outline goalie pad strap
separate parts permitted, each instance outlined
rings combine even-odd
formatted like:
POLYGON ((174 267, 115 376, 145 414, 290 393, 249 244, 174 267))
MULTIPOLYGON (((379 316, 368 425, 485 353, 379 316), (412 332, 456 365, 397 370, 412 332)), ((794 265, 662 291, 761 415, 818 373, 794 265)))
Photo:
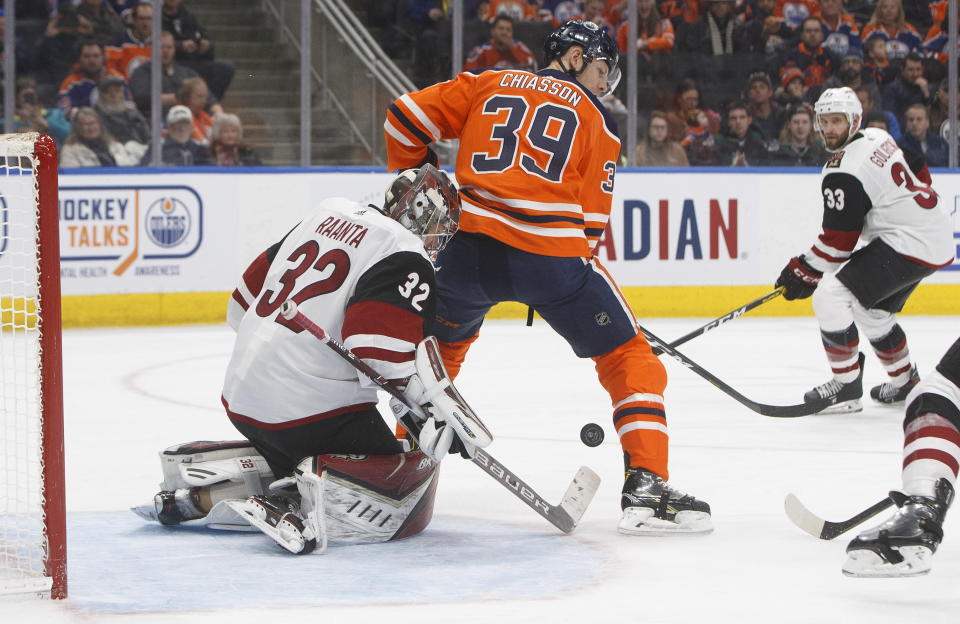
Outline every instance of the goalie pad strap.
POLYGON ((216 461, 209 461, 197 463, 182 463, 178 466, 181 478, 190 486, 208 486, 225 481, 242 482, 251 495, 263 493, 262 480, 273 481, 273 474, 263 457, 257 455, 251 456, 239 457, 216 461))

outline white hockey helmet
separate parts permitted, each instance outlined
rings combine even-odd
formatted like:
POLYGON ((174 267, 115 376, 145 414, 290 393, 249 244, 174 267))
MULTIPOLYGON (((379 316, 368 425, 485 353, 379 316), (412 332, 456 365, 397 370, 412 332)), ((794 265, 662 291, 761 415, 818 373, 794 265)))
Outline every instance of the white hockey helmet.
MULTIPOLYGON (((862 118, 862 104, 854 91, 850 87, 828 88, 822 93, 815 105, 814 130, 822 134, 822 130, 819 121, 821 115, 834 113, 838 113, 846 115, 849 125, 848 137, 844 144, 859 131, 862 118)), ((837 151, 827 147, 828 151, 837 151)))
POLYGON ((446 173, 429 164, 417 168, 404 170, 395 178, 386 191, 383 212, 421 239, 430 258, 435 260, 437 255, 443 248, 459 227, 461 212, 459 196, 455 186, 446 173))

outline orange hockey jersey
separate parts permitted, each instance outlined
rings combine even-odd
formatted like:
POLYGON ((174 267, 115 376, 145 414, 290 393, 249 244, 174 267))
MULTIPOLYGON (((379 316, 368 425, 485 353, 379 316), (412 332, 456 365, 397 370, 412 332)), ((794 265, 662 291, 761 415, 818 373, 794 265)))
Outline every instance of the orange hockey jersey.
POLYGON ((429 143, 442 139, 460 139, 455 171, 462 204, 461 230, 485 234, 516 248, 536 254, 560 257, 590 257, 609 220, 616 166, 620 150, 615 124, 592 94, 565 73, 550 69, 535 73, 518 70, 463 72, 453 79, 400 97, 389 108, 384 125, 389 170, 415 167, 424 161, 429 143))

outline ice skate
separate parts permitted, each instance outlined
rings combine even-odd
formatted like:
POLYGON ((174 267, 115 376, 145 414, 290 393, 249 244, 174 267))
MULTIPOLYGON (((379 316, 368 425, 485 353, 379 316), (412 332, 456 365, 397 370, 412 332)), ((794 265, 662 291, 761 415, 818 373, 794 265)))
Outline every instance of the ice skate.
POLYGON ((947 510, 954 496, 954 489, 946 479, 940 479, 935 486, 936 497, 911 496, 898 492, 891 492, 890 496, 898 506, 897 512, 884 523, 857 536, 847 547, 848 558, 841 569, 845 575, 859 577, 901 577, 916 576, 928 573, 931 568, 931 559, 943 537, 942 524, 947 510))
POLYGON ((177 525, 183 522, 203 517, 204 513, 200 508, 198 496, 199 487, 183 488, 172 491, 163 490, 154 496, 154 513, 145 515, 141 510, 144 508, 134 508, 135 513, 150 520, 156 521, 168 526, 177 525))
POLYGON ((637 468, 629 468, 622 492, 621 504, 623 514, 618 526, 618 532, 628 535, 662 535, 708 533, 713 529, 709 504, 672 487, 660 477, 651 472, 637 468))
POLYGON ((886 382, 876 386, 871 389, 870 394, 871 398, 880 403, 887 404, 891 404, 900 403, 904 401, 911 390, 919 383, 920 379, 916 365, 912 365, 910 371, 910 375, 908 381, 901 386, 897 386, 890 382, 886 382))
POLYGON ((834 378, 827 382, 817 386, 804 394, 804 401, 808 403, 830 398, 833 404, 817 413, 822 414, 856 412, 862 411, 861 397, 863 393, 862 386, 863 369, 865 358, 864 354, 860 353, 858 361, 859 365, 859 375, 853 382, 843 383, 834 378))
POLYGON ((231 506, 249 522, 284 548, 294 554, 308 554, 316 548, 317 540, 312 530, 304 522, 297 504, 288 498, 280 496, 268 496, 254 495, 243 501, 231 501, 231 506))

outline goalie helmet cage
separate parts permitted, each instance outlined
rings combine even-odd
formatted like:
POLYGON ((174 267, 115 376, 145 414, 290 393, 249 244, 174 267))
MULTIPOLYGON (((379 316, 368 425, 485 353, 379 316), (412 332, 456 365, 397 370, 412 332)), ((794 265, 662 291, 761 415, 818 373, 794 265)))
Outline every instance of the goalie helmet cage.
POLYGON ((61 335, 59 228, 57 192, 57 155, 54 141, 48 136, 35 133, 0 135, 0 596, 29 593, 63 599, 67 594, 61 335))

